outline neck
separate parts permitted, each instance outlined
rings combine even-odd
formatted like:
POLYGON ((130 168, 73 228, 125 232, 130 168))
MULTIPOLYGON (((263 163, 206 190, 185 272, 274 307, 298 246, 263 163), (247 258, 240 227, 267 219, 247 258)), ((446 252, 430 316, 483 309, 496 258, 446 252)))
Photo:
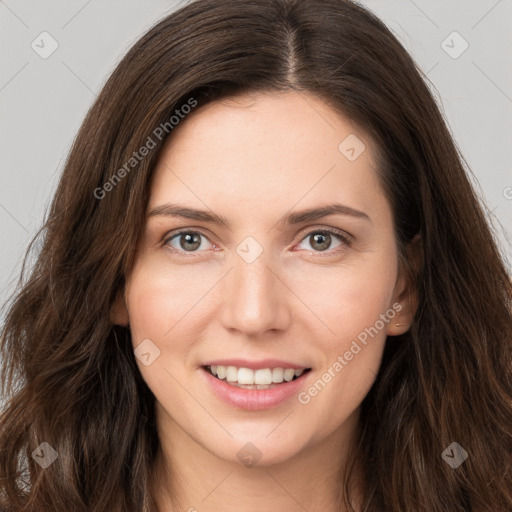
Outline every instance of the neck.
MULTIPOLYGON (((202 510, 213 512, 236 512, 249 509, 254 510, 298 512, 321 510, 325 512, 343 512, 347 510, 343 504, 343 475, 347 466, 349 449, 357 443, 359 408, 348 418, 341 427, 326 438, 309 446, 283 462, 265 466, 247 466, 222 459, 210 452, 187 434, 163 411, 158 407, 157 421, 161 444, 154 470, 155 477, 150 486, 159 512, 196 512, 202 510)), ((359 510, 361 494, 362 472, 356 460, 354 476, 350 483, 350 498, 355 510, 359 510)))

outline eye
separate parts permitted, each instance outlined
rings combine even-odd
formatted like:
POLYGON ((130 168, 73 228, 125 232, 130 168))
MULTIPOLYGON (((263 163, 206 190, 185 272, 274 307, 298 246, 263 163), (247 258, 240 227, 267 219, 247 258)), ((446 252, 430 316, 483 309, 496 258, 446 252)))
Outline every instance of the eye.
POLYGON ((332 228, 326 228, 322 229, 318 229, 310 232, 302 241, 308 240, 315 252, 323 252, 336 253, 342 251, 348 246, 350 246, 350 237, 343 232, 332 228), (334 237, 340 241, 339 245, 333 250, 328 250, 332 244, 333 238, 334 237))
MULTIPOLYGON (((350 245, 351 241, 350 236, 342 231, 331 228, 325 228, 312 231, 302 240, 308 240, 316 253, 326 252, 330 254, 340 252, 350 245), (339 241, 339 245, 333 250, 329 250, 333 240, 333 237, 339 241)), ((172 252, 183 253, 197 253, 201 247, 205 249, 204 244, 202 239, 209 240, 206 236, 199 232, 195 231, 183 231, 172 234, 164 240, 163 245, 169 247, 172 252)))
POLYGON ((194 231, 181 231, 176 233, 169 237, 164 241, 164 245, 169 245, 174 252, 190 252, 188 253, 196 252, 203 245, 202 242, 201 237, 207 240, 206 236, 201 233, 194 231), (178 248, 170 242, 177 242, 178 248))

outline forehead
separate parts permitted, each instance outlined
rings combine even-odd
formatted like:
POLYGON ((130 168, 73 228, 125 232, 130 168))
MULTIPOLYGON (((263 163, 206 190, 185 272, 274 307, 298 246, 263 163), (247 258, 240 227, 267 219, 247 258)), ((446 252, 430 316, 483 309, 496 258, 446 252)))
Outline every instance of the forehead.
POLYGON ((167 202, 185 202, 202 209, 218 204, 259 215, 273 204, 291 207, 299 201, 302 208, 319 204, 349 201, 352 207, 363 210, 375 204, 376 194, 382 196, 374 164, 373 142, 352 123, 333 110, 319 98, 308 93, 287 92, 283 93, 257 93, 213 102, 198 108, 172 131, 161 154, 155 170, 148 210, 167 202))

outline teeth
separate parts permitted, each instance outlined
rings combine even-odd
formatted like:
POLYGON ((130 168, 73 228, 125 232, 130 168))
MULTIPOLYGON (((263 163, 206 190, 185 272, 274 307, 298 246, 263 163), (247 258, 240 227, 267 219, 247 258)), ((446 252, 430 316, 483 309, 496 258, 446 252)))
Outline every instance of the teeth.
POLYGON ((275 383, 279 383, 283 382, 284 378, 284 369, 282 368, 274 368, 272 371, 272 381, 275 383))
POLYGON ((232 382, 236 382, 238 378, 238 372, 236 367, 232 366, 228 366, 226 369, 226 377, 227 381, 232 382))
POLYGON ((294 369, 285 369, 284 372, 284 380, 287 381, 291 381, 295 375, 295 373, 294 369))
POLYGON ((226 376, 226 367, 224 366, 215 366, 217 367, 212 366, 211 369, 211 371, 214 376, 216 373, 219 379, 224 379, 226 376), (215 367, 215 371, 214 369, 215 367))
POLYGON ((254 380, 255 384, 260 385, 265 385, 272 384, 273 381, 272 376, 272 370, 267 368, 268 369, 257 369, 254 373, 254 380))
POLYGON ((299 369, 269 368, 253 370, 248 368, 231 366, 212 365, 207 367, 212 374, 222 380, 226 379, 228 382, 238 384, 242 386, 254 387, 258 389, 263 389, 272 384, 277 384, 286 381, 288 382, 294 379, 294 377, 299 377, 304 373, 304 369, 299 369))
POLYGON ((237 374, 237 380, 239 384, 250 385, 254 384, 255 382, 255 372, 249 369, 245 368, 239 368, 237 374))

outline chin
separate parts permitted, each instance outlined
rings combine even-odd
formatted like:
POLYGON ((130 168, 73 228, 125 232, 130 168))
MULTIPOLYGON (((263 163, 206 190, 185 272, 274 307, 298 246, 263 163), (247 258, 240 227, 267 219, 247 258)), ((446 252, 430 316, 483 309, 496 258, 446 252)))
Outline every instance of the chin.
POLYGON ((246 431, 237 435, 227 443, 220 447, 217 439, 210 440, 205 446, 215 455, 219 458, 229 462, 247 466, 247 467, 260 466, 269 466, 282 463, 296 456, 304 445, 304 442, 293 442, 296 436, 292 435, 288 432, 283 431, 278 434, 275 431, 269 435, 269 434, 276 425, 274 424, 268 429, 261 429, 253 435, 246 431))

